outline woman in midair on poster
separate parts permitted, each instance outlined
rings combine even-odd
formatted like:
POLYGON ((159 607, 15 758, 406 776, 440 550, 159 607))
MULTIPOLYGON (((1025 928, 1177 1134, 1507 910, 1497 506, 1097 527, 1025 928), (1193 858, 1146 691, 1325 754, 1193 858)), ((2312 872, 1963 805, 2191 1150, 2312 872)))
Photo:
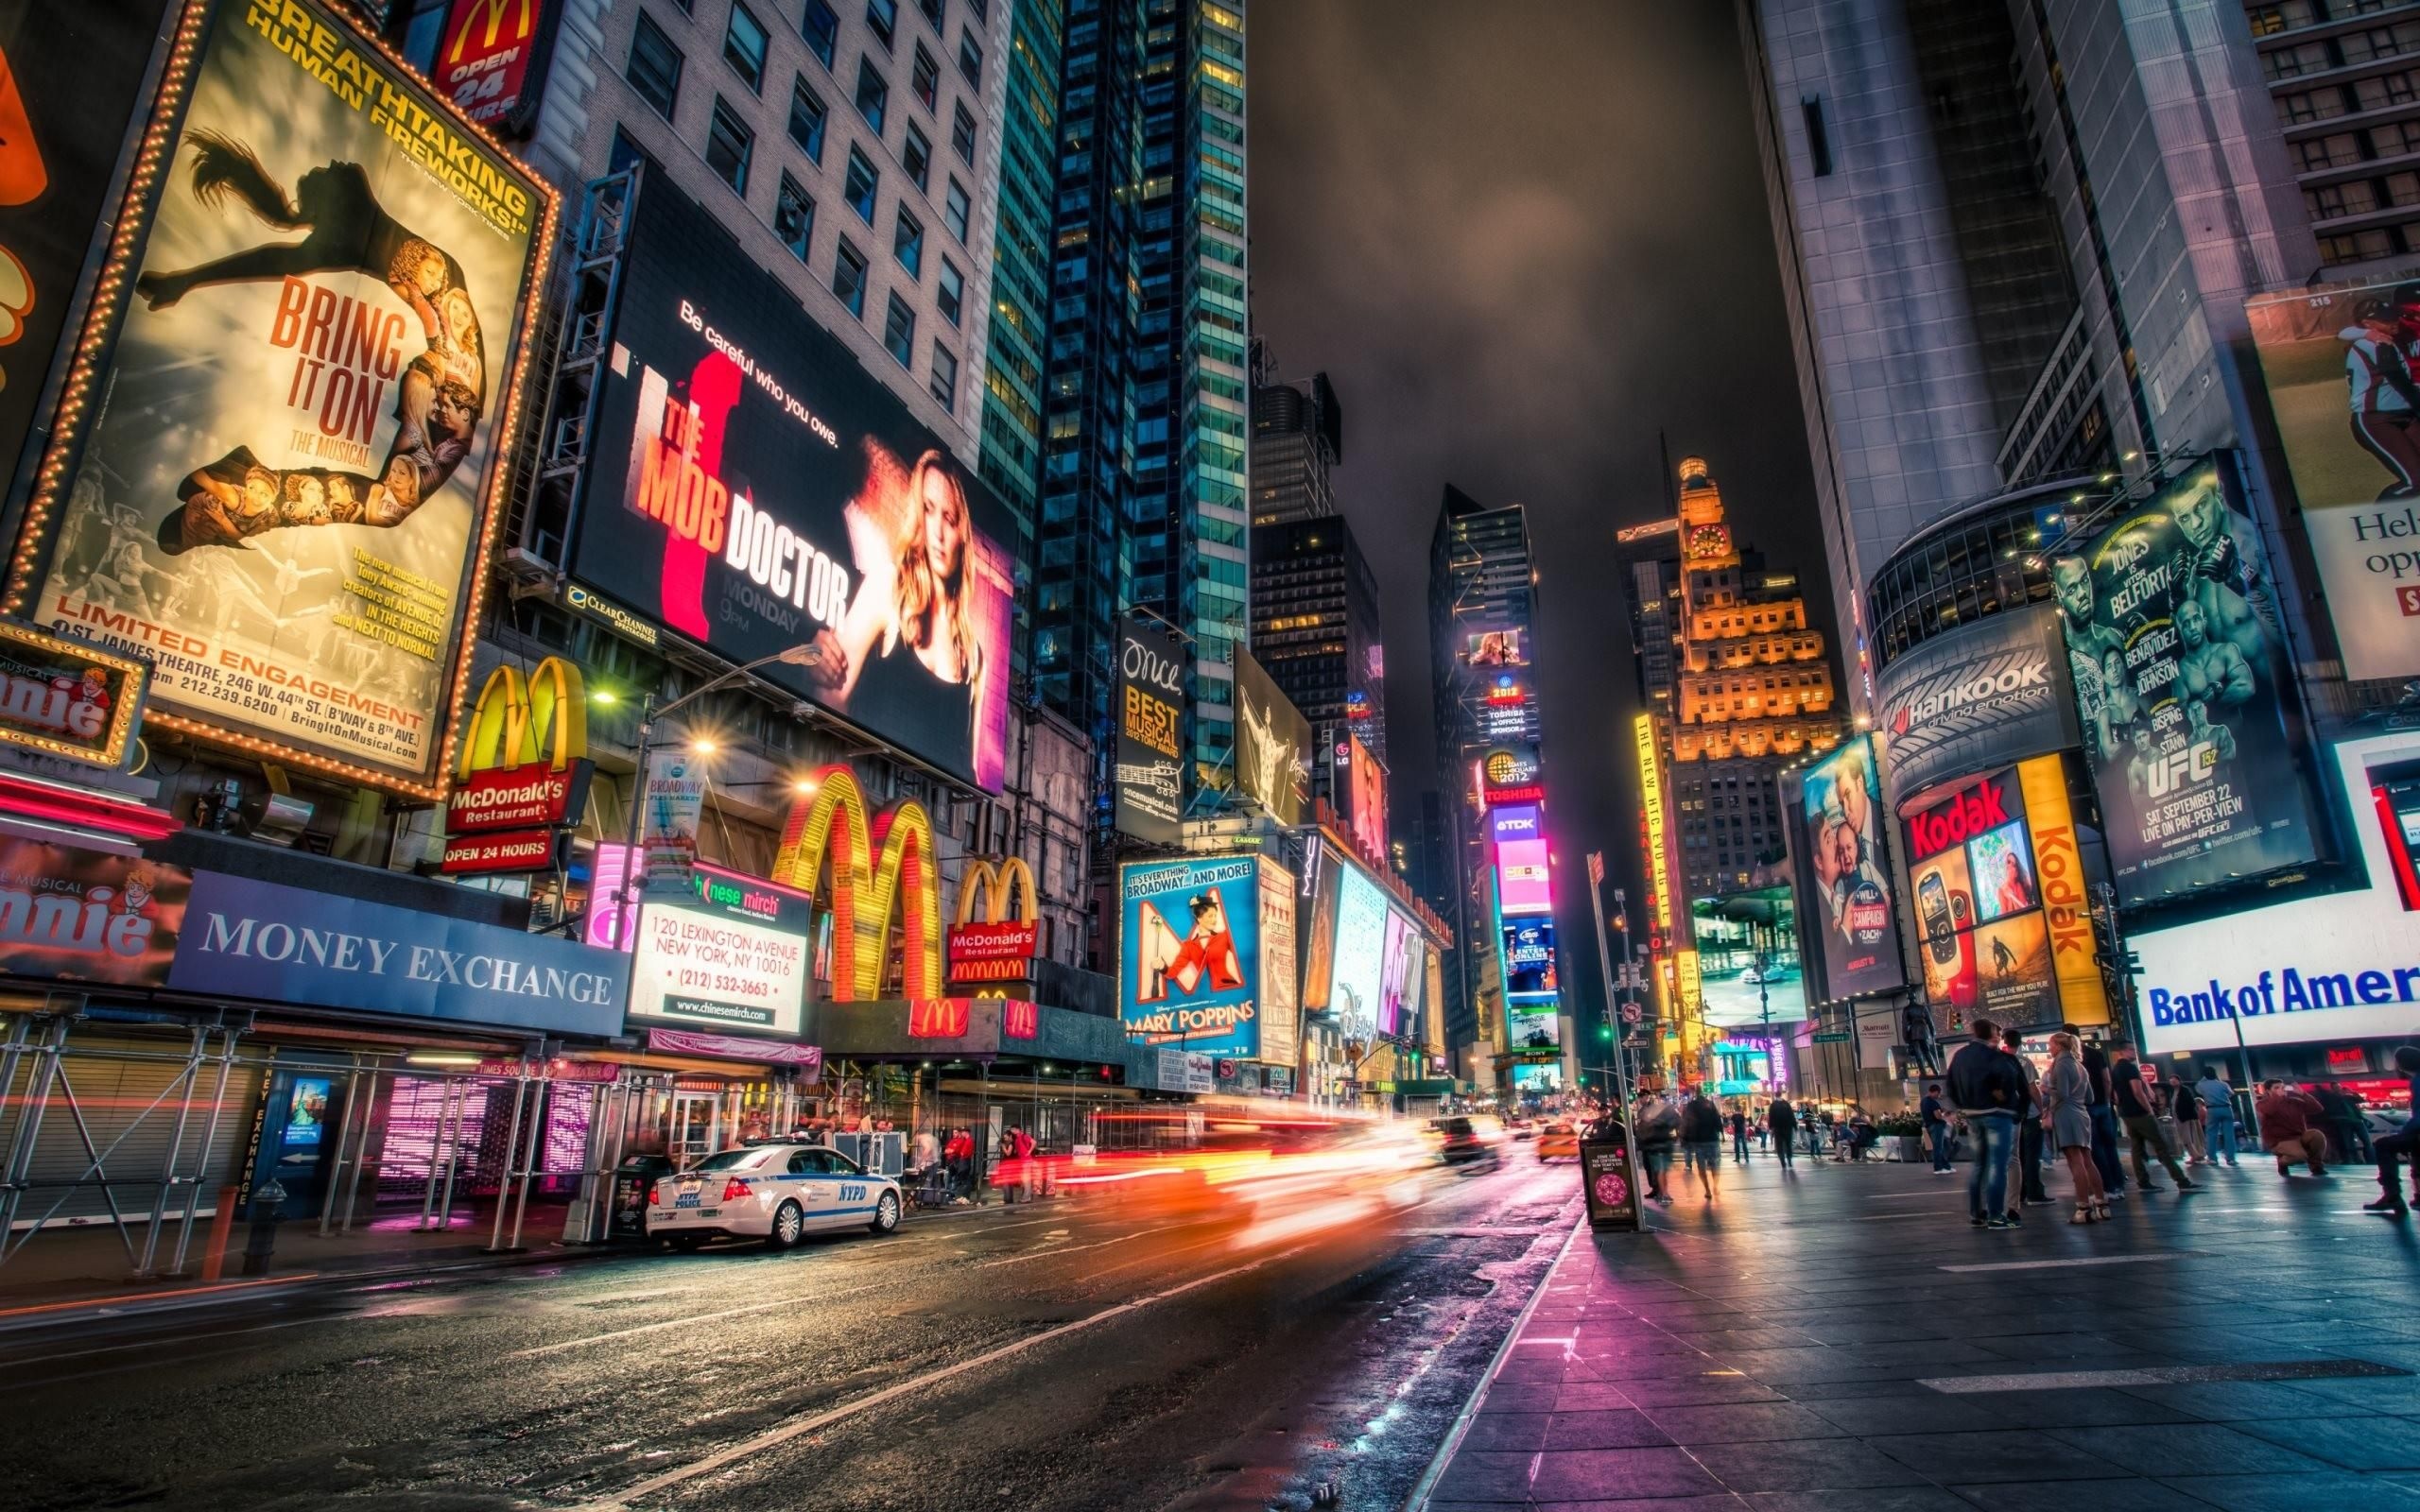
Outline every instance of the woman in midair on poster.
POLYGON ((483 412, 486 388, 482 334, 457 260, 384 213, 360 164, 333 161, 303 173, 291 198, 246 145, 211 130, 194 130, 190 186, 198 201, 215 209, 231 196, 274 230, 305 232, 300 242, 263 244, 185 270, 146 272, 135 289, 154 312, 173 306, 196 289, 222 284, 266 282, 323 272, 354 272, 381 279, 414 312, 427 344, 403 373, 394 411, 400 425, 376 478, 332 469, 271 469, 243 444, 188 475, 179 490, 183 502, 159 526, 157 544, 171 556, 204 545, 241 547, 246 539, 275 528, 333 524, 398 524, 444 484, 466 457, 483 412))

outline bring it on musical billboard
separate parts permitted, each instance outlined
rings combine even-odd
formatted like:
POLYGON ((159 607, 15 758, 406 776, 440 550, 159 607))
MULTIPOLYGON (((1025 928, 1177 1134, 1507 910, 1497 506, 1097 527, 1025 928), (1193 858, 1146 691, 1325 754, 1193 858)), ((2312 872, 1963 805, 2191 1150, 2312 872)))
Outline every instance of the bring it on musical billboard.
POLYGON ((617 305, 612 317, 610 372, 600 390, 569 567, 575 580, 735 662, 813 644, 814 665, 769 665, 761 676, 954 778, 997 792, 1006 753, 1013 565, 1008 510, 882 386, 708 215, 665 180, 638 186, 617 305))
POLYGON ((152 660, 151 723, 416 796, 436 796, 466 670, 469 636, 517 409, 531 304, 555 224, 555 196, 323 0, 190 7, 145 141, 163 167, 155 181, 138 177, 60 404, 9 582, 8 608, 45 626, 152 660))

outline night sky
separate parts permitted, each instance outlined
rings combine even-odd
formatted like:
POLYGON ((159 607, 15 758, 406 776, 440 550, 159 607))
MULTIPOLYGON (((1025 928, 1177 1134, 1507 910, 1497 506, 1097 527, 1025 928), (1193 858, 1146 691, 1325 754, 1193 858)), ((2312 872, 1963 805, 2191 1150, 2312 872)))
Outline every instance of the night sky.
MULTIPOLYGON (((1526 504, 1541 575, 1540 680, 1565 990, 1577 1005, 1599 998, 1585 902, 1584 852, 1602 848, 1619 874, 1636 871, 1634 763, 1628 729, 1636 693, 1612 532, 1668 513, 1658 445, 1707 457, 1739 536, 1823 596, 1821 548, 1801 410, 1748 104, 1748 76, 1730 4, 1501 0, 1486 6, 1407 6, 1399 0, 1287 0, 1253 10, 1250 134, 1253 314, 1285 377, 1329 371, 1344 408, 1344 460, 1337 490, 1384 596, 1392 805, 1398 815, 1436 780, 1428 690, 1426 550, 1447 481, 1487 504, 1526 504)), ((1829 631, 1827 598, 1809 611, 1829 631)))

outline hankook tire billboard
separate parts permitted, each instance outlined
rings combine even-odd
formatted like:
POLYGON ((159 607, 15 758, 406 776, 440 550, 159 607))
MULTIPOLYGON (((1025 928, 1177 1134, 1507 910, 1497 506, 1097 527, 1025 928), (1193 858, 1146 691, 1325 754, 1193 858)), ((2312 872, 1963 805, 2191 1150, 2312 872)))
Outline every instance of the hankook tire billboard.
POLYGON ((1887 665, 1877 677, 1889 795, 1894 812, 1931 789, 2029 756, 2082 745, 2055 607, 2048 603, 1993 615, 1919 644, 1887 665))

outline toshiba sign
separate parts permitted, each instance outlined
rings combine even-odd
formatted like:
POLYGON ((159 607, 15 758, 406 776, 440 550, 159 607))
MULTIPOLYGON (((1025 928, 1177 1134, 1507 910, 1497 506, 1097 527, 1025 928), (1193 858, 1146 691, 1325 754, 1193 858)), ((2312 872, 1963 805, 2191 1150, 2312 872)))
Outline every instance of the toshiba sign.
POLYGON ((1941 785, 2031 756, 2080 744, 2054 610, 2045 605, 1989 617, 1915 646, 1886 665, 1878 679, 1889 791, 1900 810, 1941 785))

